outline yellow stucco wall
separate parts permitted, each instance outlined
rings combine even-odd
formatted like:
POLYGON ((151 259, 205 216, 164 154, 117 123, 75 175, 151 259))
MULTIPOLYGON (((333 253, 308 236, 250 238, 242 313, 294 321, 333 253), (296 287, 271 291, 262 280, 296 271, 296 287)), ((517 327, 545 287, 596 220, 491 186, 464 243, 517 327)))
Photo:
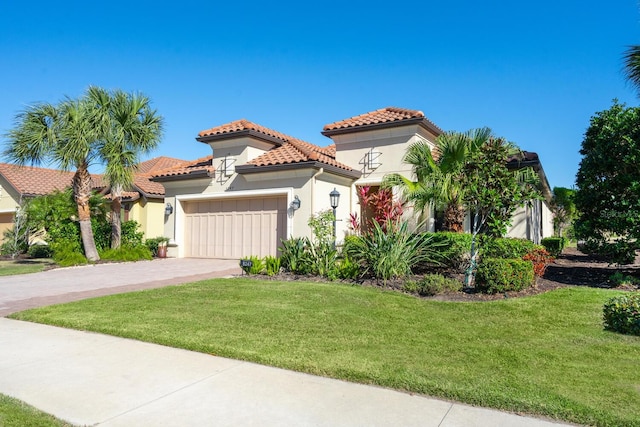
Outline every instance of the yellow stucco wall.
POLYGON ((161 199, 152 199, 140 198, 132 204, 129 214, 129 220, 136 220, 140 225, 139 231, 143 232, 145 238, 152 238, 162 236, 164 235, 164 201, 161 199))

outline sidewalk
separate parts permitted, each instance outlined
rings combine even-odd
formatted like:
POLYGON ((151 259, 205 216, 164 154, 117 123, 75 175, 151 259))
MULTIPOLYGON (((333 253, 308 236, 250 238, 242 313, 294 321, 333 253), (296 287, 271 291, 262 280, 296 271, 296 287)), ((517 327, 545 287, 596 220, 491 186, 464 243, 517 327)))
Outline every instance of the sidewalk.
MULTIPOLYGON (((0 393, 14 397, 76 425, 127 426, 391 426, 458 427, 478 426, 539 427, 567 425, 507 413, 305 374, 110 336, 0 318, 0 393)), ((59 270, 0 279, 0 312, 12 312, 29 307, 139 289, 162 286, 229 274, 236 264, 203 260, 164 260, 139 263, 113 264, 59 270)))

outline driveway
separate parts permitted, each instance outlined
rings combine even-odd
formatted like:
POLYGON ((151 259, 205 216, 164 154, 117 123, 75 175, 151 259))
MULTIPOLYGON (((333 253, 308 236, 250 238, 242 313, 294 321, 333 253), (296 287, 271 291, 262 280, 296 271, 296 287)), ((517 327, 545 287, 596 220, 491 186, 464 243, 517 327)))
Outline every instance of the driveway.
POLYGON ((154 288, 241 273, 237 260, 202 259, 188 258, 167 258, 129 263, 109 263, 76 267, 55 269, 37 273, 12 276, 0 276, 0 316, 6 316, 12 313, 30 308, 137 290, 154 288))

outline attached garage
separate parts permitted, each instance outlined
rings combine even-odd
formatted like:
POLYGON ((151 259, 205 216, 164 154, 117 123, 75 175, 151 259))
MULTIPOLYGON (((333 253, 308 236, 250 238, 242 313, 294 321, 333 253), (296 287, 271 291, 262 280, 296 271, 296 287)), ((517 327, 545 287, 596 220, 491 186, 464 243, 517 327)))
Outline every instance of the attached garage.
POLYGON ((262 257, 269 255, 276 256, 281 239, 286 239, 287 221, 287 200, 285 195, 265 197, 224 198, 209 200, 185 201, 183 206, 185 217, 185 256, 200 258, 222 258, 237 259, 254 255, 262 257))

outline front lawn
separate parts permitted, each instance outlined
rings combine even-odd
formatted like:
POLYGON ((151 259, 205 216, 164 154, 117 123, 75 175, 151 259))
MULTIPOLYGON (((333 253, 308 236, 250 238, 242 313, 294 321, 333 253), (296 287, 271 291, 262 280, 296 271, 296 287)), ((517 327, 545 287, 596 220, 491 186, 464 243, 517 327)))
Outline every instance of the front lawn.
POLYGON ((570 287, 531 297, 478 303, 444 302, 419 299, 408 295, 371 288, 333 284, 268 281, 236 278, 211 280, 185 285, 112 296, 15 313, 13 318, 94 331, 358 382, 373 384, 510 411, 544 415, 572 422, 605 426, 640 426, 640 338, 604 331, 602 325, 602 305, 619 291, 570 287))
POLYGON ((42 271, 47 267, 54 263, 48 259, 24 259, 8 260, 4 259, 0 261, 0 276, 5 276, 12 275, 33 273, 42 271))
POLYGON ((16 399, 0 394, 0 426, 5 427, 62 427, 71 426, 71 424, 66 423, 48 414, 46 414, 16 399))

